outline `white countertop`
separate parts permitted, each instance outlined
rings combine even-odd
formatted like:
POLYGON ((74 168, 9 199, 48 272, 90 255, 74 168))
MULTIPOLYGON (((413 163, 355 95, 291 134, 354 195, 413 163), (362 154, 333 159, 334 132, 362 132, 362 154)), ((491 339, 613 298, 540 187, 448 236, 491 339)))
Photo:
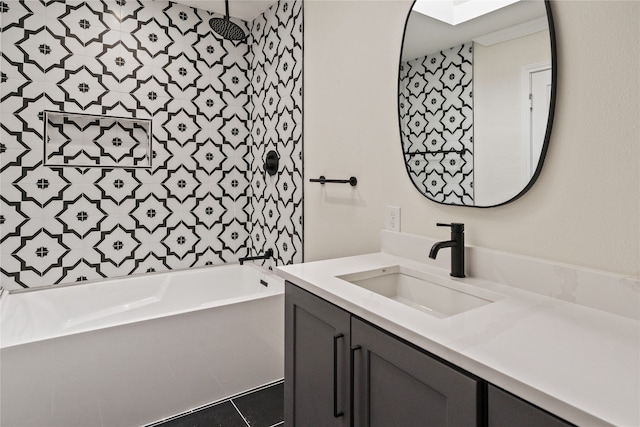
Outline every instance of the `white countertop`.
POLYGON ((399 265, 449 278, 447 270, 386 253, 364 255, 285 266, 276 269, 280 276, 354 314, 377 325, 402 338, 570 422, 583 426, 607 425, 640 426, 640 323, 636 320, 478 278, 451 279, 461 283, 503 294, 506 298, 466 312, 440 319, 379 295, 335 277, 345 274, 399 265))

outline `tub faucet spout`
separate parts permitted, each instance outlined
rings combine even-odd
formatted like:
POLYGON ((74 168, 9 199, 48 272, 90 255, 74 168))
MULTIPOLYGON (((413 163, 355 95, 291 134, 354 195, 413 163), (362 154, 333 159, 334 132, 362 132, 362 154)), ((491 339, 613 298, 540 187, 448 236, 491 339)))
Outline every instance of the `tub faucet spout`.
POLYGON ((268 259, 272 257, 273 257, 273 250, 271 249, 267 249, 264 254, 264 255, 255 256, 251 257, 244 257, 239 259, 239 264, 242 265, 245 261, 264 260, 268 259))
POLYGON ((429 258, 436 259, 439 250, 443 248, 451 248, 451 270, 450 275, 453 277, 465 277, 464 270, 464 224, 458 223, 447 224, 437 223, 437 226, 444 226, 451 227, 451 240, 438 242, 431 247, 429 254, 429 258))

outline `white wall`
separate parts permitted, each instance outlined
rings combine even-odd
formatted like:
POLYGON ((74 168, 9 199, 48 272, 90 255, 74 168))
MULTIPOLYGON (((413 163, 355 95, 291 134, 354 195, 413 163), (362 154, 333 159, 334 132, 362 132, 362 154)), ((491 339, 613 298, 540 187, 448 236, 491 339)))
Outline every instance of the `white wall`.
POLYGON ((378 251, 379 230, 384 226, 384 205, 402 206, 402 230, 410 233, 446 238, 449 231, 435 227, 437 221, 465 222, 469 244, 631 275, 639 275, 640 253, 640 66, 640 1, 553 1, 552 6, 556 22, 559 64, 557 109, 548 157, 538 182, 523 198, 505 206, 487 209, 443 206, 426 200, 415 190, 406 174, 401 153, 397 118, 396 83, 403 24, 412 1, 344 1, 306 0, 305 5, 304 160, 305 166, 305 261, 378 251), (308 179, 322 174, 331 177, 358 176, 359 186, 312 184, 308 179))

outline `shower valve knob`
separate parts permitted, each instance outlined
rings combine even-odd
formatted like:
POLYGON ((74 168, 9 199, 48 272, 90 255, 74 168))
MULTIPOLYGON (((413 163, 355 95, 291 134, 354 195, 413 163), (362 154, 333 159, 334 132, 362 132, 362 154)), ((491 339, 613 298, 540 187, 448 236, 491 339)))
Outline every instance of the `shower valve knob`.
POLYGON ((264 162, 264 168, 265 172, 272 176, 276 174, 278 170, 279 164, 279 157, 276 151, 272 150, 266 154, 265 164, 264 162))

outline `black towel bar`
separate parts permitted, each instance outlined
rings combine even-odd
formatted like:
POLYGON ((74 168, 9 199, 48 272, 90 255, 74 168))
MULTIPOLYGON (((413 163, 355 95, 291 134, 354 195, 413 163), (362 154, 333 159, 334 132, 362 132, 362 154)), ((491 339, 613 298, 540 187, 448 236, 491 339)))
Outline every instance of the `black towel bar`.
POLYGON ((405 152, 404 154, 408 156, 425 155, 449 154, 453 153, 463 155, 465 151, 465 149, 461 150, 456 150, 453 149, 449 150, 439 150, 427 151, 405 152))
POLYGON ((330 183, 348 183, 352 186, 356 186, 357 184, 357 178, 352 176, 348 179, 328 179, 323 176, 318 177, 320 178, 314 179, 310 179, 310 182, 317 182, 321 184, 330 183))

